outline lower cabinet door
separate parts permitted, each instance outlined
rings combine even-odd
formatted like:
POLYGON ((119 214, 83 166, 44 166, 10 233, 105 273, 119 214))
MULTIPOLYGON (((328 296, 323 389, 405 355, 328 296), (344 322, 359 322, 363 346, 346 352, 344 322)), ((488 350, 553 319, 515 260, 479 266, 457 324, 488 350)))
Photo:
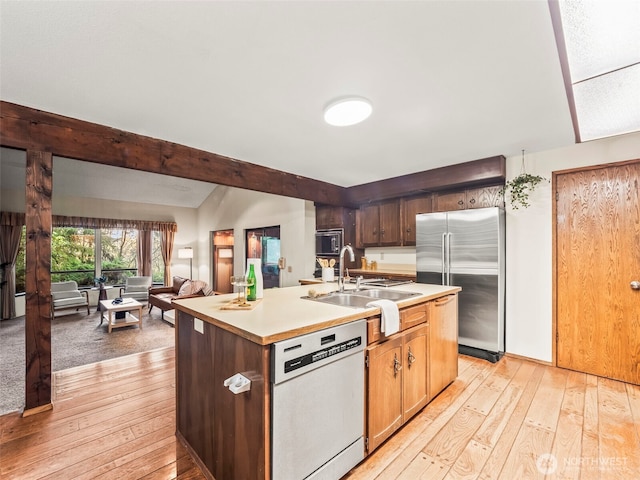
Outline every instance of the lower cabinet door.
POLYGON ((403 422, 407 421, 428 403, 428 390, 427 386, 428 372, 428 343, 429 327, 427 323, 407 331, 403 336, 404 343, 403 348, 404 359, 403 362, 403 406, 404 410, 403 415, 403 422))
POLYGON ((458 298, 455 294, 443 297, 430 302, 430 346, 429 355, 430 359, 429 376, 429 401, 435 397, 457 377, 458 373, 458 298))
POLYGON ((403 422, 402 389, 402 366, 403 362, 402 347, 403 338, 401 334, 396 338, 370 347, 367 352, 369 365, 368 370, 367 421, 368 443, 368 451, 371 452, 401 426, 403 422))

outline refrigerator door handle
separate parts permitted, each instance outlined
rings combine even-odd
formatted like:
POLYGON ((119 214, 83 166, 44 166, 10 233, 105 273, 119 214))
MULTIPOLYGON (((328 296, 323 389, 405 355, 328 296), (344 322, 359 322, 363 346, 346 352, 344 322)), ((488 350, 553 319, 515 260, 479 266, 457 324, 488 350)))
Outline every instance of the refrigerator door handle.
POLYGON ((441 254, 441 259, 442 267, 441 265, 442 279, 442 285, 446 285, 445 280, 446 267, 445 262, 445 249, 446 237, 447 233, 445 232, 446 233, 442 233, 441 254))
POLYGON ((448 232, 446 235, 447 240, 447 244, 446 248, 447 252, 447 258, 446 262, 447 268, 447 281, 446 285, 451 285, 450 275, 451 271, 451 264, 450 266, 451 260, 451 239, 452 233, 448 232))

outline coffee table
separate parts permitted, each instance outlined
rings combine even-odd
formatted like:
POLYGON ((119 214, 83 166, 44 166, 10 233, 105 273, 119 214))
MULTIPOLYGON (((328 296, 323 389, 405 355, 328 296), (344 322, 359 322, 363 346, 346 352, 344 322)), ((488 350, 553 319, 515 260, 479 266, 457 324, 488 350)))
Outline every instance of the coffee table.
POLYGON ((132 325, 138 325, 139 329, 142 329, 142 311, 143 305, 134 299, 124 298, 122 303, 114 304, 112 300, 100 300, 101 311, 102 309, 100 326, 105 319, 108 323, 108 333, 111 333, 112 329, 132 325), (114 313, 116 312, 125 312, 125 318, 121 319, 116 319, 114 313), (132 313, 137 310, 137 316, 132 313))

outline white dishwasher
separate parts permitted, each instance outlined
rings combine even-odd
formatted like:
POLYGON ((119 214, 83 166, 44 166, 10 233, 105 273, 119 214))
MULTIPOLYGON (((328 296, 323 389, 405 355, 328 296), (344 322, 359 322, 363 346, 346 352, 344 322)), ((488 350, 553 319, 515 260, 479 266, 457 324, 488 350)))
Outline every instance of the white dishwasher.
POLYGON ((272 386, 272 425, 271 434, 272 456, 272 480, 338 480, 364 458, 364 349, 366 345, 366 320, 358 320, 353 322, 275 343, 271 352, 272 386))

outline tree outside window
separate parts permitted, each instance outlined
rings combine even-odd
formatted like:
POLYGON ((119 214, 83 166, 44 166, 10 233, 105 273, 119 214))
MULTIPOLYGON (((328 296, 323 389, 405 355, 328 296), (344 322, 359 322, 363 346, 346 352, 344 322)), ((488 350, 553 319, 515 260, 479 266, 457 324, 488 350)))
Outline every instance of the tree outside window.
POLYGON ((137 244, 138 232, 134 229, 100 229, 101 245, 101 274, 107 278, 106 284, 119 285, 124 284, 126 278, 137 274, 137 244))

